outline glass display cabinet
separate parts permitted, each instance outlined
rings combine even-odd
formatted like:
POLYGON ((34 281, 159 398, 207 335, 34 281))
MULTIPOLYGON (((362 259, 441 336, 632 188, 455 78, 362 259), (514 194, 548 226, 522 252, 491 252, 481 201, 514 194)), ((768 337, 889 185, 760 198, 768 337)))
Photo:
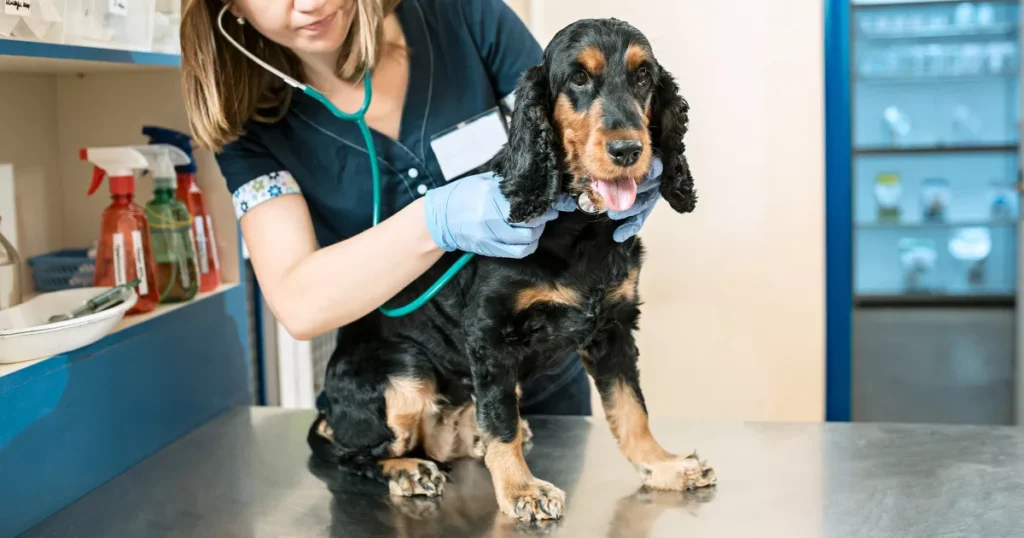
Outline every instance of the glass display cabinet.
POLYGON ((828 416, 839 420, 986 424, 1024 423, 1024 372, 1019 334, 1024 327, 1017 312, 1020 208, 1020 10, 1018 1, 902 0, 828 0, 826 46, 828 180, 826 185, 829 301, 828 416))
POLYGON ((1019 85, 1019 10, 1017 2, 909 2, 889 3, 860 1, 853 4, 851 23, 852 138, 853 144, 854 285, 857 303, 889 303, 936 298, 950 302, 1002 301, 1010 305, 1015 294, 1018 204, 1019 85))

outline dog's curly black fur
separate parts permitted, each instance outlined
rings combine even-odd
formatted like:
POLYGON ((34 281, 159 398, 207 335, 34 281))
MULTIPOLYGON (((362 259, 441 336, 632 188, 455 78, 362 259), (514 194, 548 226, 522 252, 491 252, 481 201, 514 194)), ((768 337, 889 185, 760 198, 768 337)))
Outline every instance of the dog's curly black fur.
MULTIPOLYGON (((611 238, 619 222, 577 210, 548 223, 536 252, 524 259, 474 258, 432 301, 406 317, 390 318, 374 312, 346 327, 328 367, 325 382, 326 401, 307 438, 316 457, 389 484, 393 495, 440 494, 435 463, 461 456, 483 457, 493 477, 501 511, 526 519, 560 517, 565 494, 531 475, 520 452, 524 434, 518 411, 518 385, 556 366, 577 351, 598 386, 614 432, 627 458, 640 468, 648 485, 670 489, 707 485, 715 478, 696 458, 681 458, 661 449, 647 428, 633 333, 637 326, 640 301, 635 289, 644 252, 638 237, 619 243, 611 238)), ((696 197, 684 150, 688 106, 671 75, 656 61, 650 44, 638 30, 620 20, 581 20, 558 33, 544 52, 543 63, 525 70, 518 83, 508 142, 491 164, 510 203, 512 221, 525 221, 545 213, 560 193, 589 196, 600 205, 602 200, 592 184, 602 178, 594 169, 620 171, 628 178, 641 178, 653 155, 660 154, 664 165, 660 193, 678 213, 694 210, 696 197), (647 141, 636 162, 611 164, 604 145, 627 136, 647 141)), ((421 294, 459 255, 452 252, 392 300, 401 305, 421 294)))
POLYGON ((663 69, 653 99, 654 103, 653 107, 656 112, 655 122, 651 126, 652 134, 665 156, 664 161, 665 169, 660 190, 661 195, 668 201, 673 209, 681 213, 691 212, 695 209, 697 198, 693 180, 686 157, 684 137, 688 129, 688 119, 689 105, 679 94, 679 88, 673 76, 663 69))

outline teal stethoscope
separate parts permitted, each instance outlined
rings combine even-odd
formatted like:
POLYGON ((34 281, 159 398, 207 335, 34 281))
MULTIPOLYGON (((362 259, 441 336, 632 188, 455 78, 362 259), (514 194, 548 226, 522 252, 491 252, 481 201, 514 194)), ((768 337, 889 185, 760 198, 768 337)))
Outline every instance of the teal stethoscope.
MULTIPOLYGON (((278 76, 286 83, 323 104, 333 115, 341 119, 356 122, 362 134, 370 160, 373 183, 373 227, 379 224, 381 208, 380 175, 377 153, 370 130, 364 119, 372 98, 371 76, 368 71, 364 77, 364 100, 359 110, 354 113, 346 113, 337 108, 333 103, 317 90, 290 77, 258 58, 233 39, 223 28, 223 16, 231 4, 225 3, 218 16, 217 24, 222 35, 240 51, 259 65, 278 76)), ((399 317, 409 314, 422 306, 437 294, 473 257, 474 253, 464 253, 432 286, 416 299, 408 304, 394 309, 380 307, 379 311, 388 317, 399 317)))

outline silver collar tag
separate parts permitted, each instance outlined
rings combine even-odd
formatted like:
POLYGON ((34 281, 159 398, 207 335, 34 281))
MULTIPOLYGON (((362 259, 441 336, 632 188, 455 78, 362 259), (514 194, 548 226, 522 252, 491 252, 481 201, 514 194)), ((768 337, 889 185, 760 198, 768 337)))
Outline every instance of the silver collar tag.
POLYGON ((591 214, 596 214, 600 212, 596 206, 592 202, 589 197, 586 193, 581 193, 578 197, 577 204, 580 210, 586 213, 591 214))

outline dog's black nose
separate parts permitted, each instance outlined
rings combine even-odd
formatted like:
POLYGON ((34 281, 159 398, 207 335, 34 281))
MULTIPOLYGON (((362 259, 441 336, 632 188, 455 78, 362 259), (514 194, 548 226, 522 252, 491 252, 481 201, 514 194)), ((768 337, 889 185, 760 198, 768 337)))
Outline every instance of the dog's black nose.
POLYGON ((606 143, 606 149, 612 160, 615 164, 624 167, 630 166, 638 160, 643 149, 643 143, 639 140, 614 140, 606 143))

